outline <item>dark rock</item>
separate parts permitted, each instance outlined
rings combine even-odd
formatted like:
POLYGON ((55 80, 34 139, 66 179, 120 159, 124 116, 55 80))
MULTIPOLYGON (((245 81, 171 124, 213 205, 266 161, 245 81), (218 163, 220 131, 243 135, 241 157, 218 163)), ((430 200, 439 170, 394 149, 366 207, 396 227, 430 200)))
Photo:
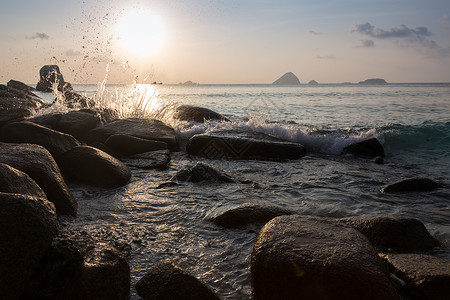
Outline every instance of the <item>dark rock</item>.
POLYGON ((80 280, 79 291, 79 299, 116 300, 123 300, 128 299, 130 291, 130 269, 128 263, 120 252, 111 246, 101 243, 95 245, 95 248, 91 250, 86 254, 80 280))
POLYGON ((217 120, 230 121, 220 114, 206 108, 188 105, 182 105, 177 107, 175 113, 174 118, 183 121, 193 121, 202 123, 206 120, 217 120))
POLYGON ((35 116, 31 117, 33 118, 28 118, 27 121, 52 129, 57 130, 56 128, 57 128, 59 122, 64 115, 65 114, 59 113, 48 113, 50 114, 46 114, 35 116))
POLYGON ((28 117, 32 115, 32 114, 31 110, 26 109, 22 108, 16 108, 18 109, 0 110, 0 128, 5 125, 9 123, 15 122, 19 122, 24 120, 28 117))
POLYGON ((149 299, 172 300, 181 300, 216 299, 214 300, 220 299, 216 293, 196 278, 175 264, 170 260, 163 260, 151 268, 136 284, 137 294, 145 300, 149 299))
POLYGON ((448 299, 450 292, 450 262, 433 256, 417 254, 382 254, 381 256, 386 262, 390 264, 390 270, 405 283, 406 295, 413 299, 443 300, 448 299))
POLYGON ((177 172, 171 179, 171 181, 192 182, 196 183, 200 182, 207 183, 233 183, 235 182, 231 177, 226 174, 222 172, 217 170, 211 166, 203 163, 198 162, 197 164, 192 167, 186 167, 177 172))
POLYGON ((22 82, 14 80, 11 80, 7 82, 7 86, 13 88, 17 90, 20 90, 30 92, 35 91, 36 89, 22 82))
POLYGON ((0 143, 0 162, 8 165, 25 173, 33 179, 41 188, 45 193, 48 199, 55 205, 57 214, 64 215, 76 216, 77 212, 77 203, 73 197, 65 182, 55 161, 49 152, 41 146, 29 144, 16 144, 0 143))
POLYGON ((64 105, 68 107, 73 109, 78 108, 87 108, 95 106, 95 101, 85 96, 79 94, 70 89, 65 89, 63 95, 64 95, 63 99, 64 105))
POLYGON ((430 179, 426 178, 407 178, 409 179, 404 179, 388 185, 381 190, 382 192, 387 193, 400 193, 421 192, 428 192, 433 191, 439 188, 440 184, 430 179))
POLYGON ((135 167, 145 169, 158 169, 163 170, 167 169, 171 159, 170 152, 169 150, 161 150, 157 151, 147 152, 139 154, 120 159, 128 166, 135 167))
POLYGON ((20 171, 5 164, 0 163, 0 192, 7 193, 12 193, 33 196, 46 199, 46 196, 44 192, 35 181, 26 174, 20 171))
POLYGON ((298 159, 305 154, 305 149, 301 144, 294 143, 253 139, 238 137, 234 137, 202 134, 200 135, 195 135, 190 138, 186 146, 186 149, 189 154, 205 156, 210 159, 246 159, 275 160, 298 159))
POLYGON ((40 260, 45 254, 58 231, 58 227, 54 207, 47 199, 28 196, 24 195, 0 193, 0 291, 1 299, 18 299, 23 292, 27 283, 38 265, 40 260))
POLYGON ((383 157, 379 156, 378 156, 374 158, 373 162, 377 164, 383 164, 384 162, 384 161, 383 157))
POLYGON ((383 147, 379 141, 375 138, 371 138, 371 139, 366 140, 352 144, 344 148, 341 154, 350 154, 358 156, 376 157, 378 156, 383 157, 385 156, 383 147))
POLYGON ((359 82, 359 84, 374 85, 386 85, 387 83, 384 79, 378 78, 372 78, 374 79, 369 79, 362 81, 359 82))
POLYGON ((397 294, 381 264, 379 258, 367 239, 361 234, 352 228, 339 224, 332 220, 309 217, 295 216, 281 216, 273 219, 262 228, 255 243, 251 257, 251 276, 254 299, 399 299, 397 294))
POLYGON ((260 224, 264 224, 274 218, 278 216, 285 215, 290 215, 292 212, 287 209, 281 207, 276 205, 257 203, 244 203, 244 204, 237 206, 218 215, 210 219, 212 222, 220 226, 227 228, 235 228, 244 226, 250 224, 256 223, 260 224))
POLYGON ((105 141, 105 145, 110 149, 117 155, 133 155, 152 151, 168 149, 167 143, 159 141, 154 140, 150 140, 128 135, 120 134, 113 134, 105 141))
POLYGON ((70 178, 75 181, 95 186, 107 187, 112 188, 122 186, 128 183, 131 176, 130 169, 119 160, 102 151, 92 147, 86 146, 79 146, 62 154, 58 159, 58 163, 63 173, 70 178))
POLYGON ((45 148, 56 158, 63 153, 81 144, 74 138, 74 137, 39 125, 31 122, 24 121, 7 124, 0 129, 0 141, 11 143, 27 143, 40 145, 45 148))
POLYGON ((54 129, 71 135, 80 140, 84 140, 84 138, 89 131, 97 127, 100 121, 98 114, 81 111, 71 111, 61 116, 56 124, 54 129))
MULTIPOLYGON (((45 101, 33 93, 27 90, 24 90, 13 88, 12 87, 0 84, 0 99, 3 98, 11 98, 24 100, 24 99, 28 100, 32 100, 33 101, 28 101, 29 105, 37 106, 37 108, 46 104, 45 101)), ((2 107, 1 105, 0 108, 2 107)))
POLYGON ((105 143, 108 138, 112 135, 119 134, 134 136, 140 138, 164 142, 168 144, 170 150, 173 151, 178 150, 178 143, 174 129, 166 125, 162 122, 158 120, 148 119, 142 119, 133 118, 127 119, 116 120, 103 126, 98 127, 90 131, 87 137, 88 143, 97 142, 105 143))
POLYGON ((287 72, 289 73, 286 73, 278 79, 271 84, 275 85, 300 85, 300 82, 296 75, 291 72, 287 72))
POLYGON ((72 89, 71 84, 65 82, 58 66, 56 65, 44 65, 40 70, 40 80, 36 86, 36 90, 43 92, 53 92, 53 85, 55 85, 59 91, 69 90, 72 89))
POLYGON ((441 244, 428 232, 423 223, 416 219, 398 216, 367 216, 365 217, 352 217, 340 219, 340 221, 352 227, 365 235, 376 248, 381 251, 388 251, 389 248, 400 253, 429 250, 441 244))
POLYGON ((318 85, 318 82, 314 80, 312 80, 307 83, 310 85, 318 85))

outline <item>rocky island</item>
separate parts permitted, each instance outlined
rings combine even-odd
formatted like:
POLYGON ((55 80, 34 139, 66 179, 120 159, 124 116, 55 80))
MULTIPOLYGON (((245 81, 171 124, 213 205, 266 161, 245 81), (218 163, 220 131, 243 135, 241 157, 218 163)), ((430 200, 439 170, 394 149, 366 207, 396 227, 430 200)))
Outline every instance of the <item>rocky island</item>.
POLYGON ((278 79, 271 84, 275 85, 299 85, 301 84, 297 76, 291 72, 287 72, 289 73, 286 73, 278 79))
POLYGON ((384 79, 378 78, 372 78, 374 79, 369 79, 362 81, 361 81, 357 84, 374 85, 386 85, 387 83, 384 79))

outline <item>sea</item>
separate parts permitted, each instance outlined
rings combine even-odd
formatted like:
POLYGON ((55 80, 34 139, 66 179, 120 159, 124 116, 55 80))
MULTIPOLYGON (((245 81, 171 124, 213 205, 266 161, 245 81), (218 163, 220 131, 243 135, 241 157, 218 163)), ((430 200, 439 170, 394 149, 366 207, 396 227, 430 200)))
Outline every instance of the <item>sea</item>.
MULTIPOLYGON (((152 85, 145 84, 112 85, 102 82, 96 85, 73 85, 75 92, 94 98, 97 107, 114 109, 120 118, 135 117, 160 119, 174 128, 182 144, 195 134, 223 131, 260 133, 306 146, 307 154, 301 159, 281 162, 252 160, 213 160, 186 154, 185 149, 173 153, 169 169, 163 171, 132 168, 132 178, 126 186, 114 189, 105 189, 71 184, 72 191, 79 204, 79 216, 75 219, 61 219, 61 231, 83 232, 102 242, 111 243, 124 253, 130 265, 132 282, 131 299, 139 299, 133 286, 151 267, 161 260, 170 259, 215 290, 224 299, 251 299, 250 255, 261 225, 250 225, 237 229, 223 229, 211 223, 209 218, 238 205, 251 202, 275 204, 289 209, 298 214, 338 218, 350 216, 392 215, 412 217, 421 220, 433 236, 443 243, 445 247, 432 251, 434 255, 450 261, 450 84, 391 84, 385 85, 329 84, 290 86, 256 85, 152 85), (198 162, 204 162, 236 179, 236 183, 226 184, 183 183, 158 189, 158 185, 169 180, 182 168, 192 166, 198 162), (386 194, 379 191, 387 184, 410 177, 427 177, 443 183, 444 187, 432 192, 404 194, 386 194), (178 105, 193 105, 209 108, 227 117, 232 122, 210 121, 203 123, 176 121, 172 114, 178 105), (339 154, 346 145, 374 137, 382 143, 386 154, 383 164, 377 164, 371 159, 339 154), (254 184, 238 183, 246 181, 254 184)), ((52 110, 69 110, 57 101, 52 110)), ((38 93, 49 101, 53 101, 56 95, 38 93)))

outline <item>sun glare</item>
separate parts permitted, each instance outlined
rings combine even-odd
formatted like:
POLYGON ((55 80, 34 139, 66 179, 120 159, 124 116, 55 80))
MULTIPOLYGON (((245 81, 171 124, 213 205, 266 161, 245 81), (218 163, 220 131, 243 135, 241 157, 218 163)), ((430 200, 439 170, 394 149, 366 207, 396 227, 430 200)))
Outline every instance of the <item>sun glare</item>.
POLYGON ((119 25, 119 37, 122 47, 136 55, 145 56, 152 54, 161 47, 164 39, 164 33, 163 28, 161 25, 161 21, 155 16, 144 10, 134 10, 126 14, 122 19, 119 25))

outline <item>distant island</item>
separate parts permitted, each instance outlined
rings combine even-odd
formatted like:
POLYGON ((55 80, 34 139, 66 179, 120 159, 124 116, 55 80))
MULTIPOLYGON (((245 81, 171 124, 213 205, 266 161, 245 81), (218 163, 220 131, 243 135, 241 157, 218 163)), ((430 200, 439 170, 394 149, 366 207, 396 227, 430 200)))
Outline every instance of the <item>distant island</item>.
POLYGON ((318 82, 314 80, 312 80, 308 82, 308 85, 318 85, 318 82))
POLYGON ((179 83, 179 85, 190 86, 200 85, 198 84, 200 83, 189 81, 187 81, 183 83, 179 83))
POLYGON ((361 81, 357 84, 361 84, 376 85, 385 85, 388 83, 383 79, 379 78, 375 78, 373 79, 369 79, 362 81, 361 81))
POLYGON ((288 72, 272 83, 274 85, 299 85, 301 84, 299 80, 296 75, 291 72, 288 72))

